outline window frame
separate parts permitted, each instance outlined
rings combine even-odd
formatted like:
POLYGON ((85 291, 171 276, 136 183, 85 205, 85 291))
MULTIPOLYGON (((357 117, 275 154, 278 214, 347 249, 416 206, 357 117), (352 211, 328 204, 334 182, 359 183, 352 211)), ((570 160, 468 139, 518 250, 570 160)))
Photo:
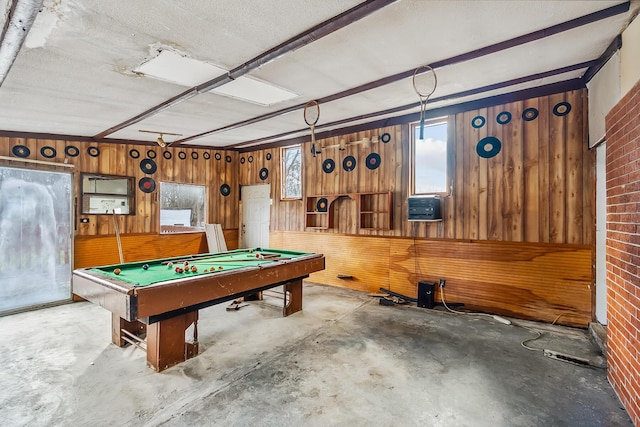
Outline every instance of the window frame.
POLYGON ((205 184, 186 183, 171 181, 159 181, 157 193, 158 219, 158 230, 159 234, 175 234, 198 233, 202 233, 206 231, 207 218, 208 214, 208 190, 205 184), (198 187, 204 188, 203 213, 204 216, 203 221, 203 227, 195 226, 165 225, 163 226, 161 222, 162 200, 162 184, 179 185, 198 187))
POLYGON ((415 160, 416 129, 420 126, 420 122, 415 122, 409 123, 410 145, 410 159, 409 196, 423 196, 425 197, 434 196, 449 197, 453 192, 453 181, 455 164, 454 160, 453 133, 454 125, 452 115, 425 120, 425 127, 447 123, 446 148, 446 191, 440 192, 416 192, 416 183, 415 175, 416 171, 415 160))
POLYGON ((129 213, 118 213, 118 215, 136 215, 136 202, 135 181, 135 177, 104 174, 99 173, 81 172, 80 177, 80 188, 81 196, 79 209, 80 211, 80 215, 112 215, 114 212, 89 212, 85 211, 85 205, 90 207, 90 201, 92 198, 101 199, 99 198, 105 199, 111 197, 122 198, 126 198, 128 202, 129 213), (85 188, 84 182, 86 177, 92 177, 107 180, 112 180, 116 181, 121 180, 127 180, 127 194, 111 193, 92 192, 85 188))
POLYGON ((303 199, 304 189, 303 181, 304 175, 304 155, 302 144, 297 144, 281 147, 280 156, 281 161, 280 164, 280 201, 295 201, 303 199), (286 186, 286 154, 287 150, 293 149, 295 148, 299 149, 300 153, 300 197, 286 197, 286 192, 285 190, 286 186))

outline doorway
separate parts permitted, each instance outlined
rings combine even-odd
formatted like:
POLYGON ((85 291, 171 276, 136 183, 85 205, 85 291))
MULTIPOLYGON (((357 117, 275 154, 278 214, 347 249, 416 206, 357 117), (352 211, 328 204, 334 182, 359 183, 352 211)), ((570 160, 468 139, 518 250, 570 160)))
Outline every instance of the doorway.
POLYGON ((73 183, 72 174, 68 173, 39 171, 7 167, 0 167, 0 315, 26 310, 36 306, 71 300, 72 245, 72 193, 73 183))
POLYGON ((240 248, 259 247, 265 248, 269 246, 270 204, 271 206, 270 191, 270 184, 241 186, 242 216, 241 221, 240 248))

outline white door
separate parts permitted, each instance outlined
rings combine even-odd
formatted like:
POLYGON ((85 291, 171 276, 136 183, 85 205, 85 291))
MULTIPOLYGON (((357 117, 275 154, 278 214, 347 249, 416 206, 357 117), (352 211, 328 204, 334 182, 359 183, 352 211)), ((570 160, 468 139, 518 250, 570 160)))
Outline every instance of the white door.
POLYGON ((244 248, 257 247, 269 247, 269 239, 270 207, 271 203, 270 194, 270 184, 259 185, 243 186, 241 188, 242 214, 240 240, 240 247, 244 248))
POLYGON ((7 313, 29 308, 38 305, 71 299, 72 233, 72 217, 71 200, 73 184, 72 175, 68 173, 48 172, 6 167, 0 167, 0 313, 7 313))

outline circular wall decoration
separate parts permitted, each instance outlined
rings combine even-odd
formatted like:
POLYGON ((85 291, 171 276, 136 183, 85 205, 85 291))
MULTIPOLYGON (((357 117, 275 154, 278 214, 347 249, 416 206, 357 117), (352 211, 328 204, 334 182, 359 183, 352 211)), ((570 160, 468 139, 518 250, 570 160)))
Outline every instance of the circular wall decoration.
POLYGON ((271 160, 272 156, 271 153, 267 153, 266 156, 266 160, 271 160))
POLYGON ((169 151, 164 151, 163 153, 163 157, 168 160, 170 160, 172 157, 172 153, 169 151))
POLYGON ((328 208, 328 199, 323 197, 319 199, 318 200, 316 204, 316 208, 318 212, 327 212, 328 208))
POLYGON ((211 157, 209 152, 205 152, 203 153, 203 157, 205 160, 209 160, 210 158, 211 157))
POLYGON ((88 147, 87 152, 91 157, 97 157, 100 155, 100 151, 98 147, 88 147))
POLYGON ((479 115, 477 116, 476 116, 471 120, 471 124, 473 128, 477 128, 475 129, 481 128, 485 125, 486 121, 486 120, 483 116, 479 115))
POLYGON ((539 111, 535 108, 531 107, 524 110, 522 114, 522 119, 526 121, 531 121, 535 120, 538 116, 539 115, 539 111))
POLYGON ((232 157, 229 155, 227 155, 225 159, 227 163, 231 163, 232 161, 232 157))
POLYGON ((30 153, 30 149, 27 146, 23 145, 15 145, 12 149, 12 153, 16 156, 21 158, 25 158, 29 157, 30 153))
POLYGON ((227 184, 223 184, 220 188, 220 193, 225 197, 229 196, 231 192, 231 189, 229 185, 227 184))
POLYGON ((193 160, 197 160, 199 156, 198 152, 193 151, 191 154, 191 156, 193 160))
POLYGON ((377 153, 372 153, 367 156, 366 161, 366 167, 371 170, 377 169, 379 167, 381 159, 380 160, 380 155, 377 153))
POLYGON ((391 141, 391 134, 389 133, 383 133, 381 136, 381 141, 386 144, 387 143, 391 141))
POLYGON ((187 157, 186 153, 182 151, 178 152, 178 158, 182 160, 185 160, 187 157))
POLYGON ((243 157, 241 157, 240 160, 240 164, 244 164, 246 159, 243 157))
POLYGON ((561 102, 557 104, 556 104, 553 109, 553 114, 560 117, 565 116, 570 112, 572 107, 570 103, 566 102, 561 102))
POLYGON ((501 143, 498 138, 489 136, 484 138, 479 141, 476 147, 476 151, 479 156, 485 158, 491 158, 495 156, 500 152, 501 148, 501 143))
POLYGON ((325 173, 329 173, 333 172, 335 168, 335 164, 334 160, 329 158, 329 159, 324 160, 323 164, 322 165, 323 170, 325 173))
POLYGON ((77 147, 73 146, 66 146, 65 149, 65 154, 69 157, 77 157, 79 154, 79 150, 77 147))
POLYGON ((500 113, 499 113, 496 118, 497 123, 503 125, 507 124, 511 121, 512 117, 511 113, 505 111, 500 113))
POLYGON ((129 152, 130 157, 134 159, 136 159, 140 157, 140 154, 138 150, 136 149, 131 149, 129 152))
POLYGON ((247 160, 248 160, 249 163, 252 163, 253 161, 253 157, 254 156, 250 155, 247 160))
POLYGON ((348 156, 344 158, 343 163, 343 169, 346 171, 351 171, 355 169, 357 163, 355 157, 351 156, 348 156))
POLYGON ((147 153, 147 157, 151 159, 155 159, 157 155, 155 151, 153 150, 148 150, 147 153))
POLYGON ((262 181, 263 179, 263 181, 267 179, 269 175, 268 169, 263 167, 259 172, 259 176, 262 181))
POLYGON ((156 183, 155 182, 152 178, 148 177, 144 177, 139 180, 139 181, 138 185, 141 191, 145 192, 146 193, 150 193, 154 191, 156 187, 156 183))
POLYGON ((152 174, 156 172, 157 168, 157 166, 154 160, 147 158, 143 159, 140 163, 140 168, 144 174, 152 174))
POLYGON ((214 158, 219 161, 219 159, 220 161, 222 157, 220 153, 217 152, 214 154, 214 158))
POLYGON ((57 154, 57 152, 55 148, 50 146, 43 146, 40 151, 40 153, 43 157, 48 159, 55 158, 57 154))

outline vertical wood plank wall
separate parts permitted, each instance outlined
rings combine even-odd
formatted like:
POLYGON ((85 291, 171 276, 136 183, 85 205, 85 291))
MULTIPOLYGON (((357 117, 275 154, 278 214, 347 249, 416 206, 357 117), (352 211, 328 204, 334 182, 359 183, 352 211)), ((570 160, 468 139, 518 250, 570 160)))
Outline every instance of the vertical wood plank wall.
MULTIPOLYGON (((442 199, 443 222, 431 223, 407 221, 407 199, 409 195, 411 154, 410 130, 408 125, 398 125, 319 141, 325 148, 314 159, 308 143, 303 144, 303 201, 280 201, 280 149, 260 150, 239 154, 247 159, 251 156, 254 162, 240 164, 240 186, 268 182, 272 184, 271 234, 273 243, 285 245, 302 240, 309 242, 305 249, 331 254, 349 235, 350 251, 361 250, 366 254, 376 246, 368 236, 402 237, 413 246, 412 239, 438 240, 443 251, 460 242, 491 241, 508 249, 512 243, 539 244, 530 255, 537 260, 547 250, 551 255, 544 260, 553 260, 561 245, 569 245, 581 255, 570 263, 567 275, 540 288, 545 276, 554 277, 554 262, 546 262, 533 281, 531 269, 501 270, 490 264, 477 263, 473 267, 484 270, 485 278, 473 289, 460 282, 458 291, 453 287, 448 291, 473 307, 474 295, 483 295, 483 301, 501 301, 506 287, 491 283, 510 282, 513 287, 509 304, 483 304, 486 310, 531 318, 550 320, 565 310, 560 323, 585 325, 590 320, 593 283, 592 262, 595 227, 595 159, 587 144, 587 90, 578 90, 455 114, 449 117, 453 187, 451 195, 442 199), (394 222, 391 230, 358 230, 355 203, 347 199, 334 205, 335 228, 326 230, 305 230, 305 196, 370 191, 392 191, 394 196, 394 222), (488 160, 476 154, 476 144, 487 135, 497 137, 502 143, 502 152, 488 160), (380 154, 381 166, 371 171, 364 164, 367 155, 373 152, 380 154), (384 134, 392 135, 389 143, 352 143, 384 134), (352 171, 343 171, 342 160, 350 154, 357 159, 357 167, 352 171), (564 116, 554 114, 554 107, 562 102, 570 103, 572 109, 564 116), (331 157, 337 166, 332 174, 322 171, 322 161, 331 157), (537 119, 524 121, 521 114, 528 108, 536 108, 539 113, 537 119), (486 125, 477 129, 471 126, 472 119, 479 115, 486 119, 486 125), (511 121, 500 125, 495 118, 502 112, 510 112, 511 121), (269 178, 263 182, 258 175, 260 167, 269 167, 269 178), (540 289, 553 293, 553 304, 548 304, 540 289), (349 144, 344 152, 338 148, 341 138, 349 144), (340 239, 320 238, 320 235, 334 235, 340 239), (265 160, 268 152, 272 160, 265 160)), ((372 255, 370 265, 355 263, 362 269, 369 269, 364 284, 332 280, 345 266, 328 262, 322 282, 371 291, 387 283, 415 298, 417 292, 417 277, 400 277, 394 273, 397 264, 387 264, 388 254, 381 259, 384 269, 377 268, 376 255, 372 255)), ((459 250, 454 253, 463 260, 472 259, 474 254, 459 250)), ((420 255, 418 263, 427 259, 420 255)), ((508 263, 508 251, 503 259, 508 263)))
POLYGON ((434 238, 583 244, 590 245, 594 242, 595 222, 594 195, 595 171, 594 154, 587 150, 586 89, 569 92, 456 114, 448 118, 453 131, 453 168, 450 172, 453 179, 453 193, 442 199, 444 219, 442 223, 413 223, 406 220, 410 175, 410 134, 408 125, 400 125, 318 141, 326 147, 314 159, 307 144, 303 144, 303 201, 280 201, 280 149, 259 150, 239 154, 246 160, 239 164, 241 185, 271 183, 273 202, 271 214, 271 230, 305 231, 304 196, 357 192, 390 191, 394 193, 394 222, 391 230, 357 230, 356 210, 348 200, 335 206, 336 227, 316 232, 434 238), (485 136, 495 136, 502 141, 502 151, 491 159, 480 158, 476 153, 476 144, 485 136), (371 171, 364 165, 367 155, 373 152, 380 154, 381 166, 371 171), (352 143, 384 133, 392 135, 389 143, 352 143), (568 115, 556 116, 552 108, 560 102, 568 102, 572 107, 568 115), (521 116, 525 108, 536 107, 540 114, 534 121, 524 121, 521 116), (342 160, 349 155, 356 157, 357 167, 352 171, 343 171, 342 160), (332 174, 323 173, 322 162, 328 158, 334 159, 336 166, 332 174), (495 117, 503 111, 511 113, 512 120, 504 125, 498 124, 495 117), (486 117, 486 124, 478 129, 471 127, 471 119, 479 115, 486 117), (262 167, 269 168, 269 177, 263 181, 258 175, 262 167), (342 138, 348 143, 346 151, 340 151, 338 145, 342 138), (268 152, 272 160, 266 160, 268 152))
MULTIPOLYGON (((54 168, 60 171, 72 171, 74 175, 76 204, 81 206, 81 172, 135 177, 135 215, 118 215, 120 233, 124 235, 155 234, 157 239, 123 239, 123 249, 125 253, 148 252, 151 259, 156 252, 154 245, 163 240, 159 233, 159 211, 157 199, 157 192, 161 181, 203 185, 207 186, 207 222, 222 224, 229 248, 237 247, 238 209, 238 157, 235 151, 176 148, 134 144, 100 144, 87 142, 0 137, 0 156, 12 156, 12 147, 25 144, 30 150, 29 159, 61 163, 65 161, 74 165, 74 169, 54 168), (145 174, 139 166, 149 151, 154 152, 157 171, 153 174, 145 174), (144 193, 138 187, 139 180, 146 176, 153 178, 156 183, 156 192, 144 193), (39 150, 45 146, 54 147, 58 155, 52 159, 43 158, 39 150), (79 155, 75 157, 65 156, 65 149, 68 145, 79 148, 79 155), (225 197, 220 194, 220 185, 227 183, 231 188, 231 195, 225 197), (89 147, 99 147, 100 155, 94 158, 86 152, 89 147), (129 154, 132 149, 137 149, 141 156, 135 160, 129 154), (178 152, 186 153, 186 159, 180 160, 178 152), (164 157, 164 152, 171 153, 171 160, 164 157), (197 153, 197 159, 192 158, 192 153, 197 153), (207 152, 209 159, 204 159, 207 152), (219 153, 220 160, 215 159, 219 153), (231 161, 227 162, 227 155, 231 161), (140 247, 142 241, 145 245, 140 247)), ((83 215, 76 207, 75 224, 75 252, 76 266, 85 266, 81 252, 87 243, 87 238, 78 242, 80 237, 115 235, 115 224, 112 215, 83 215), (87 218, 89 223, 80 223, 80 218, 87 218)), ((184 234, 170 239, 173 244, 166 247, 166 256, 184 253, 181 242, 191 248, 194 234, 184 234)), ((100 239, 106 246, 91 247, 93 250, 110 252, 111 239, 100 239)), ((20 162, 0 161, 5 166, 28 165, 20 162)), ((52 170, 49 166, 30 164, 30 168, 52 170)), ((196 233, 195 240, 204 239, 204 233, 196 233)))

